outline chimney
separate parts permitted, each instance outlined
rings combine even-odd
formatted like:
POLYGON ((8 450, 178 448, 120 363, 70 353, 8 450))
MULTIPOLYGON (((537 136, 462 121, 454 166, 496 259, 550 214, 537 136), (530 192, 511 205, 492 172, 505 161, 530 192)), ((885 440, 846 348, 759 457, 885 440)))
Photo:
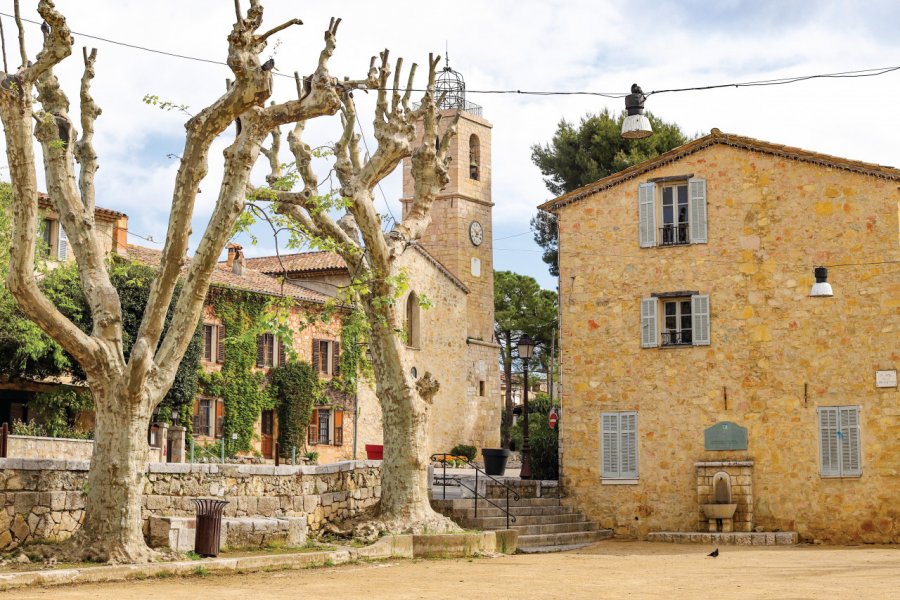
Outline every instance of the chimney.
POLYGON ((231 268, 232 272, 237 275, 241 276, 244 261, 244 257, 241 245, 233 243, 227 245, 228 253, 228 257, 226 262, 227 266, 231 268))

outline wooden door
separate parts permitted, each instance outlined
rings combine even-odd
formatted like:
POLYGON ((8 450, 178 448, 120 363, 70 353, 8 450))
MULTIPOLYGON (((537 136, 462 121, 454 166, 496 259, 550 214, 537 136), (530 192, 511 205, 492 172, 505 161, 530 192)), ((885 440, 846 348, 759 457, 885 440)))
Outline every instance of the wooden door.
POLYGON ((265 458, 274 458, 274 410, 262 410, 261 435, 261 452, 265 458))

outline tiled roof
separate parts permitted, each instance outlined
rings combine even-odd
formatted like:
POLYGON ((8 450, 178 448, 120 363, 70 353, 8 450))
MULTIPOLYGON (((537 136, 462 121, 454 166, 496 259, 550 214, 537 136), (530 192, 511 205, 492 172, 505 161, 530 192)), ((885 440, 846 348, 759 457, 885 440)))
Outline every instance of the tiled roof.
MULTIPOLYGON (((295 285, 287 283, 283 285, 275 278, 250 268, 245 265, 241 275, 236 275, 226 263, 218 263, 212 275, 211 286, 224 288, 244 290, 279 297, 288 296, 301 301, 322 304, 329 300, 329 296, 295 285)), ((159 250, 128 244, 128 258, 140 263, 155 267, 160 264, 162 254, 159 250)), ((186 272, 187 268, 187 263, 181 271, 186 272)))
POLYGON ((245 265, 264 273, 281 273, 285 271, 291 273, 323 271, 346 270, 346 263, 337 253, 322 251, 316 252, 308 252, 251 258, 245 259, 245 265))
POLYGON ((896 168, 831 156, 802 149, 726 133, 714 128, 711 133, 660 155, 655 158, 633 166, 565 194, 557 198, 541 204, 538 208, 552 212, 601 191, 650 171, 663 164, 679 159, 716 144, 723 144, 738 148, 849 171, 892 180, 900 180, 900 171, 896 168))
MULTIPOLYGON (((104 216, 111 219, 117 219, 123 217, 128 217, 125 213, 101 207, 95 207, 95 214, 97 215, 104 216)), ((48 195, 44 193, 39 193, 38 196, 39 207, 43 209, 52 209, 53 207, 48 195)))

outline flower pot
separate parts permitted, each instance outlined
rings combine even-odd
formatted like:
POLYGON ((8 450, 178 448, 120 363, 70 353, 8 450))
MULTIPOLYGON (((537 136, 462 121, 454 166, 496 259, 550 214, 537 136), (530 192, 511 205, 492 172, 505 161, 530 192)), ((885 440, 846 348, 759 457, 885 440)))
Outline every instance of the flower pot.
POLYGON ((509 450, 497 448, 492 449, 488 448, 484 448, 481 452, 484 459, 485 472, 489 475, 496 476, 500 476, 504 475, 508 459, 511 453, 509 450))
POLYGON ((367 460, 383 460, 383 445, 366 444, 365 448, 367 455, 367 460))

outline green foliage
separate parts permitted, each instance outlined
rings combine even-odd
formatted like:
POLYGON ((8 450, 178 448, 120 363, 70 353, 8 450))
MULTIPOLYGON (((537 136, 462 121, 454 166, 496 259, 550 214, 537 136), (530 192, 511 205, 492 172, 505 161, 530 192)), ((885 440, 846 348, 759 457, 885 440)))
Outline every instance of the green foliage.
POLYGON ((51 437, 81 439, 88 439, 92 438, 92 432, 76 429, 76 420, 78 413, 93 410, 93 402, 89 391, 69 388, 59 388, 52 391, 38 394, 29 403, 29 411, 36 417, 28 424, 14 425, 14 433, 21 435, 31 435, 51 437))
POLYGON ((477 450, 476 450, 475 446, 463 444, 458 444, 451 449, 450 454, 457 456, 464 456, 471 461, 475 459, 477 450))
POLYGON ((200 384, 205 394, 222 398, 225 405, 224 434, 226 440, 232 441, 232 434, 237 434, 237 439, 232 443, 231 452, 251 451, 255 424, 263 410, 274 408, 274 402, 264 384, 264 373, 255 371, 257 348, 256 338, 266 325, 265 316, 268 305, 265 299, 258 295, 232 290, 217 293, 214 300, 216 314, 222 321, 225 328, 225 360, 219 373, 205 374, 198 370, 200 384))
MULTIPOLYGON (((586 185, 631 166, 645 161, 685 143, 692 139, 683 133, 677 124, 665 122, 651 114, 647 113, 655 134, 646 138, 630 140, 621 138, 621 126, 626 114, 625 110, 615 117, 605 108, 600 114, 583 117, 578 127, 562 119, 551 142, 543 145, 538 144, 532 145, 532 160, 544 176, 544 182, 550 192, 558 196, 586 185)), ((554 215, 539 213, 532 220, 535 241, 544 249, 543 261, 549 265, 551 274, 558 275, 558 233, 554 215)))
POLYGON ((175 110, 182 112, 188 116, 192 116, 188 110, 189 106, 185 104, 178 104, 174 102, 162 99, 156 95, 146 94, 142 99, 145 104, 157 107, 164 111, 168 112, 175 110))
POLYGON ((357 304, 350 314, 345 317, 342 324, 341 337, 340 375, 332 379, 329 385, 334 389, 350 395, 356 395, 359 375, 366 376, 370 374, 370 368, 364 356, 369 333, 369 324, 361 307, 357 304))
POLYGON ((307 429, 311 419, 312 408, 322 397, 323 387, 311 365, 305 362, 290 362, 271 371, 271 382, 270 393, 277 403, 278 411, 278 442, 282 456, 289 456, 292 448, 304 448, 306 441, 307 429))
POLYGON ((314 465, 318 464, 319 453, 314 451, 306 451, 303 456, 309 464, 314 465))
MULTIPOLYGON (((558 479, 559 473, 558 436, 558 428, 551 429, 548 422, 549 414, 552 403, 550 399, 546 394, 538 393, 533 398, 529 398, 529 434, 530 462, 534 479, 553 480, 558 479)), ((511 433, 511 445, 515 448, 521 450, 523 434, 524 418, 519 418, 511 433)))

